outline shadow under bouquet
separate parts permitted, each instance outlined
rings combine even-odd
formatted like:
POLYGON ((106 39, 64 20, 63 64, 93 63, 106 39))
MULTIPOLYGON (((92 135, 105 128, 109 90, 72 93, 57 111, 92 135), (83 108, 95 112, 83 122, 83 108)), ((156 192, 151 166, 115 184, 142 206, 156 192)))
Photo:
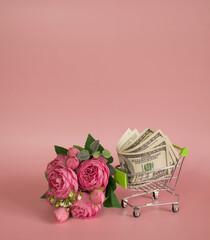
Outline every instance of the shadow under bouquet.
POLYGON ((41 196, 42 199, 46 199, 55 209, 53 214, 58 222, 64 222, 71 216, 76 218, 89 219, 98 215, 102 205, 105 207, 110 207, 121 208, 120 204, 114 192, 116 189, 116 182, 112 176, 115 172, 114 167, 110 164, 113 162, 113 158, 108 150, 104 149, 99 143, 99 140, 95 140, 89 133, 84 148, 76 145, 67 149, 59 146, 55 146, 55 150, 57 157, 52 161, 48 163, 45 173, 46 180, 48 181, 48 191, 41 196))

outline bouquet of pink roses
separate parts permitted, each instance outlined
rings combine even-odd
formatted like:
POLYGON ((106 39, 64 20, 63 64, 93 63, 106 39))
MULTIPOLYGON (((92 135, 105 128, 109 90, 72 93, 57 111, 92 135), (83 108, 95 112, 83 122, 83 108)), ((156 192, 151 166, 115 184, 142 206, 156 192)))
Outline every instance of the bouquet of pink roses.
POLYGON ((95 140, 89 133, 84 148, 76 145, 67 149, 59 146, 55 146, 57 157, 47 165, 47 168, 45 172, 45 176, 48 182, 48 190, 41 198, 46 199, 51 205, 55 207, 54 213, 55 217, 58 222, 63 222, 68 219, 69 215, 73 217, 87 219, 95 217, 99 213, 102 204, 106 207, 114 207, 119 208, 121 207, 117 198, 114 192, 116 189, 116 182, 112 176, 115 172, 114 167, 110 164, 113 162, 113 158, 108 150, 105 149, 100 145, 98 140, 95 140))

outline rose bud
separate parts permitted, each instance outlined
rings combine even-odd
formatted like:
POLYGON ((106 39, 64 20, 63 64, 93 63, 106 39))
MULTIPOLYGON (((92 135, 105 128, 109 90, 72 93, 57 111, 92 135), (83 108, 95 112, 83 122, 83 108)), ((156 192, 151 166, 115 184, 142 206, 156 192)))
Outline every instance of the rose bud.
POLYGON ((77 157, 73 156, 71 157, 68 159, 67 159, 66 163, 66 167, 72 169, 73 170, 77 168, 78 168, 79 164, 79 159, 78 161, 77 157))
POLYGON ((67 152, 68 157, 76 156, 77 158, 77 154, 78 155, 80 151, 76 148, 75 147, 71 147, 70 149, 69 147, 68 154, 67 152))
POLYGON ((69 211, 68 213, 65 208, 61 207, 56 209, 55 208, 54 214, 56 221, 60 223, 64 222, 68 219, 69 215, 69 211))
POLYGON ((94 204, 102 204, 104 202, 105 198, 104 192, 103 191, 99 189, 96 189, 92 191, 90 196, 91 200, 94 204))
POLYGON ((90 197, 89 193, 83 192, 82 191, 83 198, 80 200, 77 199, 77 200, 70 208, 71 215, 76 218, 87 219, 93 218, 93 217, 97 216, 100 211, 101 207, 101 205, 100 204, 96 206, 90 201, 90 197))

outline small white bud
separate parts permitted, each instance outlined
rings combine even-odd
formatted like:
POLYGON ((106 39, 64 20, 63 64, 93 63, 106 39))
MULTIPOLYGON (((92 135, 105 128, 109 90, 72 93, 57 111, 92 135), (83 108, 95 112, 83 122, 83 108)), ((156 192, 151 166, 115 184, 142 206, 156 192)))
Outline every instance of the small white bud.
POLYGON ((75 192, 76 191, 72 190, 69 195, 70 199, 71 198, 75 196, 75 192))
POLYGON ((58 201, 56 201, 54 205, 57 209, 60 205, 60 202, 58 201))
POLYGON ((49 200, 52 204, 54 202, 55 198, 53 195, 51 196, 50 196, 49 200))
POLYGON ((78 200, 81 200, 83 198, 83 194, 80 192, 77 197, 78 200))

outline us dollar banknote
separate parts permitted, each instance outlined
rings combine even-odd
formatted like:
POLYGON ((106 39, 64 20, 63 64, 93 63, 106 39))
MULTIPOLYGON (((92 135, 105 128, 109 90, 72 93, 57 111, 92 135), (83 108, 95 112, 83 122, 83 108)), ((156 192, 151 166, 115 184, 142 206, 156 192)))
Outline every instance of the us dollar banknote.
POLYGON ((169 139, 160 129, 156 131, 150 128, 146 128, 142 133, 138 134, 138 137, 132 137, 134 131, 128 130, 123 135, 118 143, 122 148, 117 147, 117 152, 120 160, 121 170, 129 174, 129 184, 137 186, 143 186, 145 181, 160 179, 171 176, 173 174, 174 166, 178 163, 179 159, 178 153, 173 146, 169 139), (161 168, 161 170, 156 171, 157 168, 161 168))
POLYGON ((129 143, 130 144, 125 144, 121 149, 124 151, 128 151, 138 146, 150 136, 156 131, 152 130, 154 129, 149 128, 145 129, 142 133, 139 134, 138 138, 134 139, 136 140, 129 143))
POLYGON ((165 179, 169 178, 170 176, 170 169, 163 169, 165 170, 161 170, 155 171, 151 173, 145 173, 141 175, 136 176, 136 177, 133 182, 133 179, 131 179, 135 177, 129 177, 127 186, 131 189, 135 189, 138 190, 139 188, 147 186, 148 183, 151 184, 157 180, 162 180, 164 185, 165 183, 165 179))
POLYGON ((149 174, 149 177, 145 172, 157 169, 163 168, 169 165, 168 160, 169 156, 168 154, 168 150, 167 146, 162 146, 150 150, 139 153, 118 153, 118 154, 122 169, 127 173, 130 174, 136 174, 136 175, 130 178, 130 182, 138 182, 145 179, 150 179, 153 177, 154 173, 149 174))
POLYGON ((122 142, 118 144, 118 148, 116 149, 120 149, 120 150, 125 148, 125 147, 129 145, 133 142, 134 142, 137 137, 138 139, 139 133, 137 129, 134 129, 131 133, 130 131, 128 135, 127 133, 127 138, 125 137, 120 141, 122 142))
POLYGON ((132 132, 130 128, 128 128, 125 133, 124 133, 120 139, 117 144, 117 151, 119 148, 120 150, 122 146, 127 139, 128 139, 132 132))
POLYGON ((134 147, 130 148, 131 149, 126 149, 126 152, 130 153, 134 153, 143 151, 147 149, 152 146, 154 146, 163 139, 164 139, 164 135, 162 131, 160 129, 158 130, 154 133, 149 136, 149 137, 139 144, 134 147))
POLYGON ((170 157, 169 160, 171 164, 176 164, 176 163, 178 160, 178 154, 176 150, 175 150, 167 136, 166 137, 160 129, 155 132, 155 133, 150 136, 143 142, 137 146, 131 149, 126 151, 127 152, 131 152, 131 153, 144 151, 147 150, 151 149, 158 146, 164 145, 168 145, 169 149, 169 153, 170 157))
POLYGON ((172 165, 177 163, 179 159, 178 153, 177 152, 171 143, 168 137, 166 136, 164 136, 164 137, 157 140, 154 144, 149 144, 151 145, 147 147, 147 150, 149 150, 159 146, 168 146, 169 150, 169 164, 172 165))

